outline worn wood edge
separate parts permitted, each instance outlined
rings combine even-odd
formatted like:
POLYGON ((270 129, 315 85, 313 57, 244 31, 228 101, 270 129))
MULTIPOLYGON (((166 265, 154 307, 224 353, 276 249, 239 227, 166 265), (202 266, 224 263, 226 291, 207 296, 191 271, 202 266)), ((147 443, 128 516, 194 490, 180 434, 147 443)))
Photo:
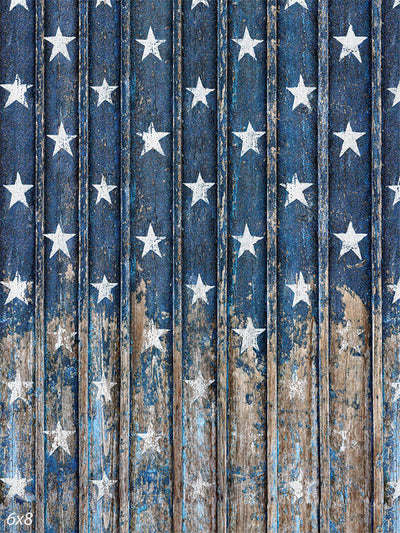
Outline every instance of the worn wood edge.
POLYGON ((216 419, 217 449, 216 457, 217 523, 217 533, 226 533, 228 528, 227 469, 227 451, 228 445, 227 422, 228 366, 228 298, 227 294, 228 242, 228 166, 227 162, 228 124, 227 98, 228 48, 228 9, 227 0, 218 0, 217 5, 217 343, 216 348, 217 370, 217 406, 216 419))
POLYGON ((79 78, 78 101, 79 127, 78 192, 78 315, 78 410, 79 429, 78 438, 79 476, 79 502, 78 517, 79 531, 86 532, 88 528, 88 515, 89 511, 88 502, 89 481, 88 476, 88 411, 89 407, 88 394, 88 352, 89 262, 88 256, 89 246, 89 236, 88 232, 89 220, 89 184, 88 151, 88 72, 89 65, 88 54, 88 33, 89 29, 88 16, 89 7, 85 1, 79 4, 79 49, 78 62, 79 78))
POLYGON ((321 0, 318 4, 318 130, 318 333, 319 375, 319 475, 319 515, 320 531, 326 533, 330 532, 330 427, 329 414, 330 410, 329 399, 329 361, 330 357, 329 338, 329 207, 329 141, 328 137, 329 125, 329 15, 329 0, 321 0))
POLYGON ((44 27, 44 0, 36 0, 35 5, 35 136, 36 161, 35 166, 35 304, 35 421, 35 531, 39 532, 44 531, 45 524, 44 481, 45 460, 44 439, 44 263, 45 259, 43 231, 44 219, 44 189, 45 185, 44 162, 44 27))
POLYGON ((131 302, 130 291, 131 287, 130 274, 131 244, 130 201, 131 166, 130 150, 131 146, 130 87, 130 73, 131 59, 130 55, 131 37, 131 13, 129 0, 121 0, 120 18, 121 36, 120 63, 121 72, 120 111, 121 164, 120 221, 120 290, 120 382, 119 475, 119 533, 128 533, 130 529, 130 381, 130 370, 131 302))
POLYGON ((277 18, 278 8, 276 0, 267 3, 267 189, 267 282, 266 286, 267 294, 267 408, 266 416, 267 422, 267 475, 266 479, 267 507, 267 532, 278 532, 278 419, 277 354, 277 37, 277 18))
POLYGON ((382 0, 372 0, 372 11, 371 15, 372 25, 371 45, 372 67, 371 87, 372 91, 372 113, 371 136, 372 149, 371 154, 372 187, 371 240, 372 278, 371 292, 372 298, 372 396, 373 420, 373 439, 372 443, 373 455, 373 533, 381 532, 383 528, 384 500, 383 471, 383 356, 382 333, 382 196, 382 102, 381 98, 382 84, 382 0))
POLYGON ((182 446, 183 442, 182 383, 183 376, 182 371, 182 141, 182 93, 183 89, 182 54, 182 0, 173 0, 173 115, 172 119, 173 127, 173 258, 173 353, 173 452, 173 513, 172 520, 174 533, 180 533, 183 529, 183 453, 182 446))

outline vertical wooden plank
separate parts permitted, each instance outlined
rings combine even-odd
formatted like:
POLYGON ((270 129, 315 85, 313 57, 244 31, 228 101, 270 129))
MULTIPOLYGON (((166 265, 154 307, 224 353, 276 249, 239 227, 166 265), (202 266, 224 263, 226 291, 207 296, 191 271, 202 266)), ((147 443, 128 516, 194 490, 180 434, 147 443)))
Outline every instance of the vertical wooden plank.
POLYGON ((282 530, 315 532, 319 530, 318 480, 318 402, 317 329, 318 309, 315 289, 318 275, 317 216, 317 99, 318 69, 317 51, 318 39, 318 20, 317 3, 310 0, 306 2, 287 2, 279 12, 278 25, 279 50, 278 55, 278 112, 279 120, 277 137, 278 155, 278 266, 278 415, 279 449, 278 463, 279 473, 279 526, 282 530))
POLYGON ((371 376, 371 215, 371 172, 370 168, 371 124, 371 2, 340 1, 332 0, 329 5, 330 27, 330 90, 329 109, 331 138, 329 154, 330 168, 330 235, 331 241, 329 278, 330 282, 330 432, 331 502, 330 509, 331 529, 338 531, 370 531, 372 510, 372 464, 371 433, 372 429, 371 376))
POLYGON ((131 160, 133 180, 131 213, 132 229, 132 285, 132 353, 131 382, 132 391, 131 408, 131 467, 132 485, 131 528, 137 532, 158 531, 172 531, 172 519, 172 475, 173 453, 172 449, 173 381, 172 362, 173 348, 171 340, 173 327, 172 289, 173 277, 173 193, 172 153, 173 139, 173 83, 172 31, 173 23, 172 2, 145 1, 134 4, 131 17, 132 27, 132 133, 134 137, 131 160))
POLYGON ((35 244, 34 234, 35 222, 34 194, 35 164, 34 87, 35 81, 35 9, 11 9, 9 2, 3 2, 0 7, 0 18, 2 29, 0 40, 0 52, 2 59, 0 67, 0 140, 1 144, 0 165, 0 214, 1 220, 0 243, 0 362, 0 530, 9 531, 20 529, 16 524, 32 528, 35 510, 35 410, 34 395, 35 370, 34 334, 35 328, 34 258, 35 244), (20 179, 23 185, 18 185, 20 179))

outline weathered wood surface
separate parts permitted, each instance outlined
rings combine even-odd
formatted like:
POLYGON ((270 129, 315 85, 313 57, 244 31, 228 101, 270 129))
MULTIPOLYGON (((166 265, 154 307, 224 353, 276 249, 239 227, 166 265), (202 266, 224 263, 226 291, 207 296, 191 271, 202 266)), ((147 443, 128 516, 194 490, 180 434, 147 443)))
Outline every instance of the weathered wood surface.
POLYGON ((88 0, 6 0, 0 4, 0 383, 0 531, 189 533, 318 532, 395 532, 400 529, 399 366, 399 153, 399 0, 276 0, 88 0))

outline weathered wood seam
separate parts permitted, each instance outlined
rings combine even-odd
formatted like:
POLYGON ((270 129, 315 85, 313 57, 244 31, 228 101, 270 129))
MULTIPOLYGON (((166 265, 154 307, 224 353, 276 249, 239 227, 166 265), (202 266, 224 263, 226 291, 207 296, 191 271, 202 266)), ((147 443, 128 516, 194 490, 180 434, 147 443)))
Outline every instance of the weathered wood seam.
POLYGON ((277 1, 273 0, 267 4, 267 127, 267 268, 267 411, 266 415, 267 425, 267 444, 267 530, 272 533, 278 531, 278 423, 277 418, 278 414, 277 367, 277 38, 277 1))
POLYGON ((44 239, 43 235, 44 215, 44 189, 45 185, 44 162, 44 33, 44 0, 36 0, 35 7, 35 116, 35 145, 36 151, 35 174, 35 319, 35 451, 35 532, 44 531, 44 385, 44 239))
POLYGON ((130 56, 131 38, 131 23, 130 0, 122 0, 120 13, 121 27, 121 35, 120 64, 121 72, 120 89, 120 115, 121 125, 120 129, 121 147, 120 226, 120 331, 120 414, 119 457, 119 504, 120 508, 119 529, 120 533, 128 533, 130 529, 130 390, 130 365, 131 309, 130 288, 131 284, 130 275, 131 243, 130 208, 131 159, 130 154, 131 147, 130 88, 130 76, 131 60, 130 56))
POLYGON ((372 184, 371 199, 372 203, 371 224, 371 251, 372 273, 371 285, 372 303, 372 392, 373 414, 373 533, 381 532, 383 527, 384 496, 383 477, 383 366, 382 327, 382 187, 382 104, 381 96, 382 80, 382 0, 372 0, 372 24, 371 33, 372 73, 371 77, 372 101, 372 109, 371 140, 372 144, 371 159, 371 174, 372 184))
POLYGON ((329 14, 328 10, 329 0, 321 0, 318 4, 318 110, 318 325, 319 381, 319 430, 320 450, 319 454, 320 484, 319 492, 320 496, 320 531, 326 533, 330 531, 330 455, 329 433, 330 429, 329 420, 329 162, 328 158, 329 104, 329 47, 328 42, 329 14))
POLYGON ((173 533, 181 533, 183 526, 182 517, 183 493, 182 438, 182 344, 182 89, 182 0, 173 0, 173 134, 173 253, 173 383, 173 533))
POLYGON ((78 219, 78 243, 78 336, 79 340, 78 347, 78 404, 79 436, 79 531, 86 532, 88 528, 88 494, 89 490, 88 471, 88 413, 89 409, 88 394, 88 323, 89 317, 88 313, 89 297, 89 263, 88 256, 89 236, 88 232, 89 220, 89 184, 88 153, 88 40, 89 25, 88 20, 88 5, 85 1, 79 4, 79 77, 78 102, 79 124, 79 175, 78 192, 79 196, 78 219))

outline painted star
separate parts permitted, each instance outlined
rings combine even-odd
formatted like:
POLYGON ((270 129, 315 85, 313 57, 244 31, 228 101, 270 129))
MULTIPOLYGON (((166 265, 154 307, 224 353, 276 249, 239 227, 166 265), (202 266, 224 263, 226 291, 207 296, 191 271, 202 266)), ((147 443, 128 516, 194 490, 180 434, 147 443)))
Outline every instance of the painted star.
POLYGON ((201 373, 199 373, 195 380, 184 380, 186 384, 190 386, 193 394, 190 403, 191 407, 194 402, 200 399, 205 399, 207 392, 208 387, 216 380, 205 380, 201 373))
POLYGON ((247 151, 252 150, 258 154, 260 153, 258 146, 258 139, 265 135, 265 131, 255 131, 252 126, 250 122, 248 122, 247 129, 243 132, 233 132, 233 134, 239 138, 242 142, 241 154, 241 158, 247 151))
POLYGON ((91 88, 95 90, 98 94, 98 96, 97 107, 101 105, 103 102, 107 102, 113 105, 112 98, 112 94, 118 87, 119 86, 114 86, 108 85, 108 84, 105 78, 104 78, 101 86, 91 86, 91 88))
POLYGON ((304 278, 302 272, 299 272, 299 275, 296 274, 296 283, 292 284, 285 284, 294 294, 293 302, 292 304, 292 308, 300 302, 303 301, 308 305, 310 305, 309 292, 311 289, 311 285, 304 282, 304 278))
POLYGON ((116 384, 115 382, 111 382, 107 381, 103 370, 102 374, 101 381, 93 381, 97 388, 97 393, 96 398, 97 400, 101 400, 102 395, 103 396, 105 402, 110 402, 111 400, 111 390, 116 384))
POLYGON ((26 478, 22 478, 20 473, 21 472, 17 471, 14 477, 6 478, 0 478, 1 481, 10 486, 9 491, 8 489, 7 497, 10 499, 16 496, 24 500, 26 497, 25 490, 26 492, 26 487, 32 480, 32 478, 28 479, 26 478))
POLYGON ((400 202, 400 178, 399 181, 397 185, 388 186, 388 188, 394 192, 395 192, 395 194, 392 205, 394 205, 400 202))
POLYGON ((392 398, 392 403, 393 403, 400 399, 400 382, 395 382, 391 383, 391 387, 395 390, 394 391, 392 398))
POLYGON ((148 34, 146 39, 137 39, 135 40, 144 46, 142 58, 142 62, 148 55, 152 54, 158 59, 162 60, 159 50, 159 46, 167 41, 164 40, 156 39, 153 32, 151 25, 149 28, 148 34))
POLYGON ((143 338, 143 345, 142 352, 149 348, 153 348, 154 347, 160 350, 162 353, 164 350, 160 337, 164 335, 169 332, 169 329, 156 328, 157 327, 153 320, 149 320, 148 326, 144 329, 143 338))
POLYGON ((28 204, 26 198, 26 192, 33 188, 33 184, 22 184, 21 178, 19 172, 17 172, 16 177, 15 183, 11 185, 3 185, 11 194, 11 196, 9 208, 10 208, 14 205, 19 202, 28 207, 28 204))
POLYGON ((142 133, 137 133, 137 135, 141 137, 144 142, 144 145, 141 154, 141 156, 150 151, 154 150, 164 156, 165 154, 162 147, 161 148, 160 140, 169 135, 169 132, 158 132, 155 130, 153 122, 149 126, 148 130, 142 133))
POLYGON ((160 452, 159 440, 163 439, 161 435, 157 435, 154 429, 152 421, 151 423, 150 421, 147 432, 143 433, 136 433, 143 443, 142 453, 151 452, 160 452))
POLYGON ((357 257, 361 260, 362 258, 359 247, 358 243, 368 235, 361 233, 355 233, 353 226, 351 221, 347 228, 346 233, 334 233, 334 235, 342 241, 342 245, 339 258, 348 252, 353 251, 357 257))
POLYGON ((233 331, 242 337, 241 349, 240 353, 244 353, 248 348, 254 348, 255 350, 259 350, 257 339, 259 335, 265 331, 265 328, 255 328, 252 321, 251 317, 247 317, 246 328, 241 328, 233 329, 233 331))
POLYGON ((32 381, 22 381, 21 376, 19 368, 16 372, 16 376, 14 381, 6 383, 8 387, 11 391, 11 395, 9 401, 10 405, 18 399, 20 399, 27 404, 26 391, 32 387, 32 381))
POLYGON ((29 11, 26 1, 27 0, 11 0, 10 4, 9 11, 11 11, 16 7, 19 5, 29 11))
POLYGON ((400 5, 400 0, 394 0, 393 8, 398 7, 396 6, 400 5))
POLYGON ((389 284, 388 287, 389 289, 394 291, 394 294, 392 303, 396 303, 400 298, 400 277, 397 283, 398 284, 389 284))
POLYGON ((111 0, 97 0, 96 4, 96 8, 103 4, 107 6, 112 7, 112 5, 111 0))
POLYGON ((360 156, 360 154, 357 143, 358 139, 365 135, 365 132, 357 132, 353 131, 349 121, 345 131, 339 132, 333 132, 336 136, 343 140, 341 151, 339 157, 340 157, 349 149, 353 150, 356 155, 360 156))
POLYGON ((398 481, 394 482, 390 482, 388 483, 390 487, 392 487, 394 490, 392 497, 394 500, 400 497, 400 478, 398 481))
POLYGON ((101 182, 100 184, 93 184, 92 186, 96 189, 98 193, 96 201, 96 205, 97 204, 102 200, 104 200, 110 204, 112 204, 112 202, 110 196, 110 192, 115 189, 117 188, 117 186, 111 185, 107 185, 106 179, 105 179, 104 175, 102 175, 101 182))
POLYGON ((91 480, 92 483, 96 485, 97 489, 98 489, 97 500, 98 501, 104 497, 109 498, 111 499, 113 495, 110 489, 111 489, 113 485, 118 482, 115 480, 110 480, 105 473, 106 472, 103 472, 102 479, 98 480, 91 480))
POLYGON ((191 9, 193 10, 197 5, 202 4, 206 6, 207 7, 209 7, 209 3, 208 0, 192 0, 192 2, 191 9))
POLYGON ((26 99, 26 93, 29 88, 33 87, 33 85, 27 84, 22 83, 20 78, 17 73, 15 80, 12 84, 1 84, 0 86, 4 89, 9 93, 8 98, 3 108, 6 108, 10 105, 15 102, 22 104, 24 107, 28 108, 28 103, 26 99))
POLYGON ((303 473, 301 472, 296 479, 289 482, 288 481, 288 486, 292 492, 295 501, 299 500, 303 495, 303 473))
POLYGON ((51 449, 49 453, 50 456, 59 448, 63 449, 67 454, 71 455, 67 440, 69 436, 75 433, 74 431, 63 430, 60 422, 58 422, 55 430, 51 431, 44 431, 45 435, 53 436, 54 438, 51 449))
POLYGON ((73 156, 71 148, 70 143, 73 139, 77 137, 77 135, 71 135, 66 133, 63 123, 61 122, 57 135, 52 135, 48 134, 47 136, 55 142, 55 148, 54 146, 53 156, 55 156, 58 152, 62 150, 66 151, 69 155, 73 156))
POLYGON ((195 284, 187 284, 186 286, 193 291, 192 304, 193 305, 199 300, 204 302, 208 304, 207 292, 215 286, 210 286, 203 283, 202 279, 200 274, 198 274, 197 280, 195 284))
POLYGON ((388 88, 388 89, 394 96, 392 107, 399 103, 400 101, 400 80, 397 86, 397 87, 392 88, 388 88))
POLYGON ((59 54, 63 55, 67 60, 70 60, 70 56, 67 47, 68 44, 76 38, 72 37, 63 36, 60 27, 58 27, 55 36, 51 37, 44 37, 44 39, 51 43, 53 47, 50 58, 50 62, 59 54))
POLYGON ((6 299, 5 304, 12 302, 16 298, 26 304, 28 303, 26 297, 25 292, 27 289, 27 281, 21 281, 21 276, 17 270, 13 281, 2 281, 1 284, 5 286, 10 291, 6 299))
POLYGON ((308 7, 305 1, 306 0, 287 0, 285 7, 285 10, 294 5, 297 3, 302 7, 307 10, 308 10, 308 7))
POLYGON ((142 258, 151 251, 155 253, 157 256, 162 257, 159 247, 159 243, 167 237, 156 237, 153 229, 152 224, 149 224, 148 232, 146 236, 137 236, 135 237, 144 243, 142 254, 142 258))
POLYGON ((339 61, 351 54, 361 63, 362 61, 358 46, 368 38, 366 37, 357 37, 354 33, 352 25, 349 25, 348 31, 345 36, 334 36, 334 38, 342 44, 342 48, 340 56, 339 61))
POLYGON ((75 236, 75 234, 63 233, 60 224, 58 224, 55 233, 44 234, 45 237, 49 239, 53 242, 52 249, 50 253, 50 259, 59 251, 63 252, 67 257, 71 257, 68 249, 67 242, 69 240, 75 236))
POLYGON ((197 83, 196 87, 187 88, 187 90, 193 94, 193 100, 192 98, 191 108, 195 107, 199 103, 203 103, 208 108, 207 95, 216 90, 215 89, 205 88, 203 85, 200 77, 198 77, 197 83))
POLYGON ((70 332, 65 328, 58 324, 58 328, 55 332, 56 340, 54 348, 55 351, 64 346, 68 351, 72 353, 72 342, 76 335, 76 332, 70 332))
POLYGON ((192 490, 191 495, 194 500, 200 497, 205 498, 206 496, 205 492, 207 488, 212 487, 212 483, 205 482, 202 477, 201 473, 199 473, 196 479, 191 485, 192 490))
POLYGON ((309 99, 309 95, 316 90, 316 87, 309 86, 305 86, 302 75, 299 75, 299 84, 295 87, 287 87, 287 89, 292 95, 293 93, 294 99, 292 109, 293 110, 300 105, 305 105, 309 109, 311 109, 311 105, 309 99))
POLYGON ((286 207, 293 202, 297 200, 305 206, 310 207, 304 195, 304 191, 313 185, 312 183, 303 183, 298 180, 297 174, 294 174, 292 181, 285 184, 281 183, 280 185, 285 188, 288 194, 285 203, 285 207, 286 207))
POLYGON ((243 235, 239 236, 231 236, 240 243, 240 249, 239 247, 238 257, 242 256, 244 252, 249 251, 253 256, 257 257, 254 246, 254 244, 263 239, 265 237, 260 237, 252 236, 250 232, 247 224, 245 224, 243 235))
POLYGON ((209 189, 215 185, 215 183, 208 182, 204 182, 200 172, 198 175, 197 181, 193 183, 184 183, 185 186, 192 190, 193 194, 191 204, 191 206, 195 205, 199 201, 201 200, 208 204, 209 202, 207 195, 208 188, 209 189))
POLYGON ((111 290, 119 284, 115 283, 110 283, 107 279, 105 275, 103 275, 103 280, 99 283, 92 283, 90 284, 98 290, 98 294, 97 303, 100 303, 103 299, 107 299, 111 301, 112 301, 112 295, 111 290))
POLYGON ((256 60, 257 60, 254 49, 257 45, 263 42, 263 40, 253 39, 250 36, 247 25, 244 32, 243 38, 233 38, 232 40, 240 46, 240 49, 238 57, 238 62, 247 54, 256 60))

